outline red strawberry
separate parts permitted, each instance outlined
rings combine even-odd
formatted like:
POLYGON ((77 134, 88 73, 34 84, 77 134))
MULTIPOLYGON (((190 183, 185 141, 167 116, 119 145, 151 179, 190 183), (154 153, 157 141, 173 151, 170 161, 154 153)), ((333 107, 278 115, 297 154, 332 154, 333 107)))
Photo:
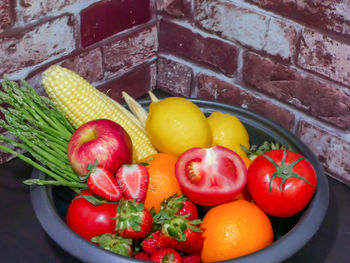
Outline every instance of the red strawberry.
POLYGON ((175 247, 178 250, 185 253, 189 254, 196 253, 200 253, 202 249, 203 245, 204 238, 203 238, 201 233, 199 232, 193 231, 192 229, 188 228, 184 231, 186 237, 186 241, 178 241, 175 247))
POLYGON ((151 259, 152 262, 167 263, 167 262, 176 263, 182 263, 183 261, 181 256, 176 250, 169 248, 164 248, 162 249, 161 249, 152 254, 151 259))
POLYGON ((126 200, 122 198, 119 203, 117 210, 116 221, 116 231, 120 236, 134 239, 138 239, 146 237, 152 229, 152 225, 153 219, 149 211, 145 209, 143 203, 137 203, 134 201, 126 200))
POLYGON ((183 263, 201 263, 201 259, 199 254, 192 254, 190 255, 184 255, 183 258, 183 263))
POLYGON ((159 246, 159 242, 161 233, 160 231, 156 231, 152 233, 149 236, 142 241, 142 250, 148 254, 150 255, 152 254, 160 248, 159 246))
POLYGON ((133 257, 140 260, 149 261, 151 260, 150 254, 149 256, 148 254, 144 252, 140 252, 138 253, 133 257))
MULTIPOLYGON (((196 205, 188 200, 184 195, 180 196, 174 195, 166 199, 162 202, 160 210, 154 217, 154 228, 159 230, 163 226, 166 221, 168 221, 175 216, 181 218, 187 222, 194 221, 198 221, 198 213, 196 205)), ((199 224, 199 222, 196 223, 199 224)))
POLYGON ((203 242, 204 240, 201 234, 202 233, 196 232, 194 231, 188 228, 184 230, 185 240, 181 241, 177 240, 173 237, 169 236, 168 234, 162 233, 161 232, 160 238, 158 243, 158 247, 169 248, 173 248, 185 253, 191 254, 196 253, 200 253, 201 250, 203 246, 203 242))
POLYGON ((184 216, 189 220, 193 220, 198 219, 198 213, 197 208, 195 204, 188 200, 184 200, 183 202, 182 200, 183 205, 180 209, 177 214, 183 215, 184 216), (189 216, 186 216, 187 215, 189 216))
POLYGON ((184 195, 180 196, 173 195, 167 199, 162 202, 161 209, 164 209, 167 213, 169 215, 173 215, 177 214, 185 216, 187 220, 193 220, 198 219, 198 213, 196 205, 187 199, 184 195))
POLYGON ((93 193, 109 201, 119 201, 122 196, 122 194, 117 182, 114 176, 106 169, 102 166, 100 165, 96 165, 98 166, 91 166, 89 167, 90 173, 88 177, 87 182, 88 186, 93 193))
POLYGON ((170 219, 171 220, 166 220, 162 227, 161 231, 162 235, 161 236, 161 241, 168 237, 168 242, 169 246, 187 254, 200 253, 203 246, 203 238, 201 233, 202 231, 196 225, 201 223, 201 220, 194 220, 190 221, 186 219, 179 215, 177 215, 170 219))
POLYGON ((160 235, 157 246, 159 248, 176 248, 177 244, 178 241, 175 238, 161 232, 160 231, 160 235))
POLYGON ((132 239, 130 238, 124 238, 120 236, 113 234, 107 233, 92 238, 91 240, 95 243, 109 251, 125 256, 131 257, 133 253, 132 243, 132 239))
POLYGON ((149 177, 148 171, 146 167, 140 164, 132 164, 130 165, 123 165, 117 170, 116 178, 121 190, 124 197, 129 200, 135 200, 136 202, 140 202, 144 200, 146 193, 148 185, 149 177))

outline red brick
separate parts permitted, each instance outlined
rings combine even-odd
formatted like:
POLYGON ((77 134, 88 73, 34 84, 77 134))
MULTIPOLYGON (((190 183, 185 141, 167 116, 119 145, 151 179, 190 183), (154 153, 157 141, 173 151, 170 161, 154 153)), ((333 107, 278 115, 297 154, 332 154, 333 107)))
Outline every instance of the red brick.
POLYGON ((345 182, 350 185, 350 141, 345 140, 343 135, 331 133, 322 128, 316 126, 306 121, 302 120, 300 123, 298 130, 298 135, 303 142, 313 151, 320 161, 325 169, 327 171, 340 180, 345 182))
POLYGON ((215 0, 195 0, 195 13, 194 18, 198 26, 223 38, 233 41, 237 41, 243 45, 253 49, 269 53, 269 54, 278 56, 285 60, 290 60, 294 53, 294 49, 296 42, 296 30, 293 25, 257 12, 252 9, 243 8, 227 1, 215 0))
POLYGON ((99 47, 90 51, 82 53, 78 55, 64 60, 61 64, 61 66, 68 68, 79 74, 89 82, 92 83, 97 82, 103 79, 102 53, 99 47))
POLYGON ((169 59, 159 57, 158 60, 157 88, 164 90, 172 94, 187 97, 189 97, 191 93, 191 89, 193 78, 193 72, 191 68, 187 66, 169 59))
POLYGON ((56 12, 60 11, 65 8, 71 6, 75 4, 80 4, 86 1, 87 0, 57 0, 53 1, 41 0, 20 0, 20 7, 24 22, 26 22, 30 21, 34 19, 41 18, 50 15, 50 13, 56 12))
POLYGON ((350 45, 343 44, 321 34, 306 30, 302 34, 300 46, 300 53, 298 59, 299 66, 312 71, 316 72, 332 79, 350 86, 350 45))
POLYGON ((126 29, 134 27, 138 25, 143 24, 150 20, 151 17, 150 0, 145 0, 141 1, 137 0, 113 0, 115 1, 108 0, 104 0, 90 6, 82 11, 80 15, 81 17, 81 26, 80 26, 82 46, 85 47, 109 37, 126 29))
MULTIPOLYGON (((103 79, 102 57, 101 50, 98 48, 85 52, 75 56, 70 57, 60 62, 55 63, 67 68, 77 73, 87 80, 88 82, 92 83, 100 81, 103 79)), ((28 75, 26 79, 35 89, 41 96, 46 94, 41 84, 41 73, 51 65, 49 64, 32 72, 28 75)))
POLYGON ((333 31, 344 35, 350 38, 350 18, 349 14, 350 10, 350 5, 349 1, 337 0, 315 0, 311 1, 307 0, 297 0, 299 1, 291 0, 248 0, 248 2, 254 3, 263 8, 293 19, 299 22, 319 28, 333 31))
POLYGON ((138 32, 128 37, 114 42, 110 44, 106 45, 102 47, 104 63, 107 77, 110 77, 120 73, 130 68, 148 61, 149 60, 155 58, 158 50, 157 30, 158 29, 154 26, 138 32))
POLYGON ((191 15, 191 0, 157 0, 157 7, 158 11, 161 11, 176 17, 187 17, 191 15))
POLYGON ((297 71, 279 63, 276 63, 271 60, 249 52, 244 54, 243 76, 243 80, 258 90, 274 97, 281 101, 292 105, 309 114, 346 130, 350 130, 350 116, 349 112, 350 104, 350 96, 345 93, 337 87, 315 79, 310 75, 302 74, 297 71))
POLYGON ((15 37, 7 38, 0 38, 0 75, 13 73, 27 67, 34 66, 45 61, 48 62, 56 57, 67 55, 75 48, 74 29, 69 16, 63 16, 58 18, 37 26, 29 31, 19 34, 15 37))
POLYGON ((128 72, 121 76, 115 79, 100 85, 97 88, 103 92, 107 93, 110 97, 119 102, 123 102, 121 92, 124 91, 128 93, 131 96, 135 98, 139 97, 147 93, 151 88, 153 75, 152 69, 153 65, 145 64, 128 72))
POLYGON ((232 44, 210 37, 204 37, 197 33, 192 32, 191 30, 177 24, 165 20, 161 20, 159 30, 159 49, 162 51, 167 51, 179 56, 191 59, 197 62, 218 70, 229 76, 233 76, 237 69, 237 58, 238 52, 237 47, 232 44))
POLYGON ((198 94, 199 98, 214 99, 220 102, 223 102, 239 106, 251 110, 271 119, 275 121, 286 128, 290 130, 294 127, 294 116, 291 112, 276 105, 271 102, 252 93, 248 91, 242 89, 230 83, 221 80, 213 76, 206 75, 201 73, 198 77, 198 94))
POLYGON ((14 1, 12 0, 2 0, 0 3, 0 33, 5 29, 13 25, 14 21, 14 16, 13 7, 14 1))

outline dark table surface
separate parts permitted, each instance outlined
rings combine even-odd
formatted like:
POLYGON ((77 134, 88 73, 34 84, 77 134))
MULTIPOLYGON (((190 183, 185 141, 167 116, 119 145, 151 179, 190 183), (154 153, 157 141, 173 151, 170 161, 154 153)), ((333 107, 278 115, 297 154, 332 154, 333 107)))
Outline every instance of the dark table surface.
MULTIPOLYGON (((32 208, 30 197, 29 187, 21 183, 31 176, 32 168, 20 160, 16 159, 0 166, 0 263, 36 263, 69 263, 71 262, 78 263, 79 261, 71 256, 54 243, 41 227, 36 217, 32 208)), ((285 263, 304 262, 320 263, 323 262, 331 263, 338 262, 350 262, 350 188, 339 182, 329 177, 330 195, 330 203, 327 215, 320 229, 308 244, 300 251, 290 259, 285 263)))

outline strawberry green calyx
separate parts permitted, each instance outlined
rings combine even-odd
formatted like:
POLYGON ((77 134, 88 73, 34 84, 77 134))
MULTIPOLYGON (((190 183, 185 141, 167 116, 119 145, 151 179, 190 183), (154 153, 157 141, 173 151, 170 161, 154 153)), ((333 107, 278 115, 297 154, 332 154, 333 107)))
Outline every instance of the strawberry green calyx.
POLYGON ((116 222, 116 227, 115 229, 119 235, 125 237, 135 239, 140 239, 146 237, 152 229, 152 225, 153 219, 149 211, 145 208, 143 203, 139 203, 134 200, 126 200, 122 198, 118 206, 117 210, 117 214, 115 218, 116 222))
POLYGON ((272 191, 271 184, 274 179, 274 178, 279 177, 281 180, 279 187, 280 191, 283 192, 282 186, 286 181, 287 179, 292 178, 297 178, 304 181, 313 187, 316 187, 310 183, 307 179, 298 174, 294 172, 293 171, 294 166, 299 162, 305 158, 299 158, 289 164, 286 163, 287 151, 288 150, 284 150, 283 153, 281 164, 279 165, 270 157, 264 154, 261 154, 276 168, 276 172, 272 174, 269 182, 270 194, 272 191))
POLYGON ((89 171, 88 175, 89 175, 94 172, 99 163, 96 159, 95 161, 92 165, 90 162, 87 166, 88 171, 89 171))
POLYGON ((163 262, 165 262, 172 263, 174 259, 174 254, 172 253, 169 255, 167 254, 163 256, 162 261, 163 262))
POLYGON ((136 203, 135 201, 127 200, 126 200, 122 198, 119 202, 119 204, 117 210, 117 218, 116 216, 117 221, 116 230, 124 230, 128 228, 131 228, 136 231, 140 231, 141 229, 142 219, 144 208, 144 207, 143 203, 136 203))
POLYGON ((174 215, 178 213, 179 211, 184 205, 183 201, 188 200, 184 195, 178 196, 176 194, 164 200, 161 205, 161 210, 165 211, 166 213, 170 215, 174 215))
POLYGON ((184 205, 182 201, 187 200, 187 198, 183 195, 179 197, 175 194, 162 202, 160 210, 157 214, 154 215, 153 220, 154 225, 155 229, 159 229, 165 222, 171 220, 175 214, 179 213, 178 212, 183 206, 184 205))
POLYGON ((124 238, 115 234, 107 233, 100 235, 92 238, 91 241, 98 244, 105 249, 117 254, 130 257, 132 256, 132 249, 131 247, 132 243, 132 239, 130 238, 124 238))
POLYGON ((202 230, 197 227, 202 221, 203 220, 198 219, 190 221, 184 218, 183 216, 179 215, 175 215, 170 219, 165 221, 165 222, 162 227, 162 232, 166 234, 166 235, 174 238, 179 241, 186 241, 186 237, 185 232, 186 229, 190 229, 195 232, 202 232, 202 230))
POLYGON ((258 147, 257 145, 253 145, 250 149, 246 149, 243 145, 241 145, 242 149, 246 152, 248 158, 252 160, 253 160, 260 155, 268 151, 276 149, 285 149, 287 148, 283 145, 281 145, 277 142, 272 142, 264 141, 264 143, 258 147))

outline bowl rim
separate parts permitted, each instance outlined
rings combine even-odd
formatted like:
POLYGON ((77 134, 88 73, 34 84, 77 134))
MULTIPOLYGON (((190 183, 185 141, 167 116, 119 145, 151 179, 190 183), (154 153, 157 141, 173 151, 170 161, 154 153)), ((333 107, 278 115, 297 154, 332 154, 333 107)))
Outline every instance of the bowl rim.
MULTIPOLYGON (((319 161, 311 150, 295 135, 281 125, 270 119, 247 109, 225 103, 203 99, 198 99, 190 98, 191 101, 196 104, 207 114, 216 111, 233 114, 239 118, 243 123, 252 121, 257 128, 261 130, 268 131, 278 141, 283 141, 293 146, 295 150, 300 152, 311 162, 315 169, 317 174, 317 190, 307 209, 303 213, 297 223, 289 232, 267 247, 251 254, 234 259, 228 260, 223 262, 242 263, 269 263, 280 262, 289 258, 303 247, 316 233, 320 227, 324 219, 328 209, 329 201, 329 191, 328 180, 319 161)), ((54 203, 52 193, 52 187, 43 187, 35 185, 30 187, 31 200, 34 211, 40 223, 49 236, 60 246, 70 254, 84 262, 107 262, 112 261, 125 262, 139 262, 137 259, 124 257, 113 253, 91 243, 73 232, 60 217, 57 211, 54 207, 54 203), (80 253, 83 251, 91 251, 91 253, 80 253)), ((46 175, 38 170, 34 169, 32 175, 33 178, 45 179, 46 175)), ((147 108, 151 101, 147 99, 138 100, 142 106, 147 108)), ((166 97, 159 97, 160 100, 166 97)))

